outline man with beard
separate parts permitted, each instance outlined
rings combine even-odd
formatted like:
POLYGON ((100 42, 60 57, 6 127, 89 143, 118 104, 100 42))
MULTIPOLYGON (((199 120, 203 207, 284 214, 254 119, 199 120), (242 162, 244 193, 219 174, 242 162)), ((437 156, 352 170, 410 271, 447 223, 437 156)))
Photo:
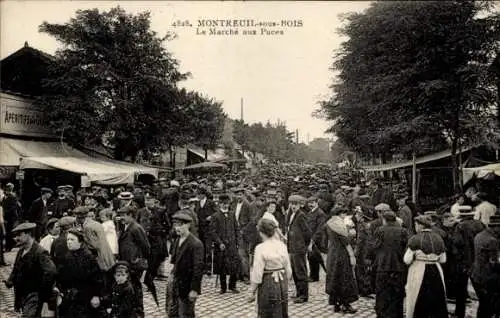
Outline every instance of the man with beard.
POLYGON ((236 286, 237 278, 241 271, 240 266, 240 259, 238 253, 239 232, 238 225, 234 213, 228 209, 231 200, 228 194, 224 194, 219 197, 219 210, 212 215, 210 226, 211 230, 212 240, 214 243, 214 272, 219 275, 221 284, 221 294, 226 293, 227 289, 227 275, 229 275, 229 290, 233 293, 240 293, 236 286))
POLYGON ((52 217, 59 218, 60 218, 66 215, 72 211, 75 207, 75 202, 67 196, 67 194, 65 186, 60 186, 57 190, 58 196, 56 200, 54 200, 50 207, 50 211, 52 212, 52 217))
POLYGON ((311 241, 312 234, 307 224, 307 220, 302 208, 303 208, 306 199, 298 195, 291 195, 288 200, 289 204, 289 210, 286 217, 286 224, 287 246, 291 261, 292 274, 296 287, 297 293, 294 302, 297 303, 303 303, 308 301, 308 285, 307 260, 307 248, 311 241))
POLYGON ((32 233, 36 230, 37 225, 33 223, 22 223, 12 230, 17 244, 20 248, 17 254, 14 266, 9 278, 4 283, 9 288, 14 287, 15 299, 14 310, 22 312, 22 317, 31 318, 35 318, 40 317, 43 303, 49 301, 51 297, 56 274, 56 268, 49 255, 35 240, 32 233))

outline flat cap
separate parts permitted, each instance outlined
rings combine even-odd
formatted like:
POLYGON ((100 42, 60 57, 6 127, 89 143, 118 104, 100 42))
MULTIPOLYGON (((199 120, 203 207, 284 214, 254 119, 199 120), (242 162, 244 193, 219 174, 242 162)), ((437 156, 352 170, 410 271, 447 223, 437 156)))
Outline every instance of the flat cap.
POLYGON ((180 187, 180 183, 178 181, 174 180, 170 181, 170 186, 173 187, 180 187))
POLYGON ((234 187, 230 189, 231 192, 236 193, 240 193, 244 191, 244 188, 240 187, 234 187))
POLYGON ((291 195, 288 199, 289 202, 298 202, 302 203, 306 201, 307 200, 303 197, 299 195, 291 195))
POLYGON ((13 229, 12 232, 13 233, 17 232, 30 231, 36 228, 36 224, 34 223, 26 222, 20 224, 13 229))
POLYGON ((187 223, 193 221, 193 219, 189 212, 187 210, 183 209, 175 213, 172 218, 175 221, 179 221, 187 223))
POLYGON ((377 211, 392 211, 391 207, 387 204, 385 203, 381 203, 377 205, 376 204, 375 209, 377 211))
POLYGON ((414 221, 424 226, 429 228, 432 227, 433 222, 432 222, 431 218, 427 215, 422 215, 415 217, 414 221))
POLYGON ((388 222, 392 222, 396 221, 396 215, 393 211, 387 210, 385 210, 382 215, 383 218, 388 222))
POLYGON ((87 215, 89 213, 90 209, 87 207, 83 206, 79 206, 74 209, 73 210, 73 214, 76 215, 80 216, 83 215, 87 215))
POLYGON ((59 226, 62 227, 68 227, 74 225, 76 222, 76 218, 72 216, 63 216, 59 221, 59 226))
POLYGON ((162 177, 157 180, 160 182, 164 182, 168 180, 164 177, 162 177))
POLYGON ((42 188, 41 189, 41 193, 44 194, 48 193, 52 194, 54 192, 49 188, 44 187, 42 188))
POLYGON ((222 202, 229 202, 231 201, 231 197, 227 194, 221 194, 219 197, 219 201, 222 202))
POLYGON ((57 218, 52 218, 48 220, 47 223, 46 227, 48 228, 52 226, 51 225, 58 222, 60 220, 57 218))
POLYGON ((134 197, 133 193, 129 192, 121 192, 117 197, 118 199, 123 200, 132 200, 134 197))
POLYGON ((128 262, 127 261, 119 260, 121 261, 117 261, 112 268, 112 272, 116 273, 117 272, 129 272, 130 267, 128 262))

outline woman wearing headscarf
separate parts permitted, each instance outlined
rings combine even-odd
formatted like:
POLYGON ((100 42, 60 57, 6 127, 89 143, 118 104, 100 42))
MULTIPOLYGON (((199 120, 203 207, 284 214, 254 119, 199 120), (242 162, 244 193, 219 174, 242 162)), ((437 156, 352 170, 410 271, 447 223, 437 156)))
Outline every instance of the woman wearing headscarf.
POLYGON ((448 314, 446 302, 446 295, 444 278, 441 264, 446 262, 445 244, 442 238, 437 234, 431 230, 432 225, 432 221, 429 216, 422 215, 415 218, 417 234, 410 238, 407 250, 404 256, 404 262, 409 266, 407 283, 406 288, 406 318, 426 318, 430 317, 437 318, 447 318, 448 314))
POLYGON ((349 242, 349 233, 343 218, 347 211, 343 209, 332 209, 333 216, 326 222, 326 231, 328 238, 327 272, 326 277, 326 292, 329 296, 329 304, 334 306, 334 311, 348 313, 352 314, 358 312, 350 304, 358 299, 358 295, 357 284, 355 279, 354 268, 356 264, 354 252, 349 242))
POLYGON ((288 281, 292 275, 292 270, 286 245, 275 236, 277 229, 276 223, 269 219, 264 218, 259 221, 257 226, 262 243, 258 244, 255 250, 255 254, 251 274, 250 301, 257 299, 257 308, 259 318, 288 318, 288 281))

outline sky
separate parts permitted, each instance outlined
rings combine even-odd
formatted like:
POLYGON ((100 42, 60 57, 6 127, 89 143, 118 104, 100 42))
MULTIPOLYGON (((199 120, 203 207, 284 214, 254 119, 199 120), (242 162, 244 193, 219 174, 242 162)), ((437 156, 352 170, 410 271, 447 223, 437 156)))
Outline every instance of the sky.
POLYGON ((0 2, 0 58, 4 58, 22 47, 26 40, 31 47, 53 54, 62 46, 50 36, 38 32, 38 26, 45 21, 52 23, 65 23, 75 15, 76 10, 97 8, 102 11, 106 11, 118 5, 130 13, 151 12, 152 29, 162 36, 169 32, 177 33, 177 38, 167 43, 166 47, 180 63, 180 71, 193 73, 181 86, 197 91, 223 102, 224 111, 233 119, 239 119, 241 114, 241 102, 243 98, 243 117, 246 123, 284 121, 290 131, 299 130, 299 140, 304 143, 317 137, 334 137, 324 133, 329 126, 327 121, 313 117, 312 113, 319 108, 318 102, 328 98, 330 91, 329 86, 333 81, 333 73, 330 69, 334 54, 344 39, 336 32, 342 25, 339 14, 362 11, 369 6, 369 2, 358 1, 332 2, 249 2, 114 1, 33 1, 9 0, 0 2), (239 32, 231 35, 211 35, 209 26, 197 26, 207 20, 230 19, 253 20, 253 26, 228 27, 216 26, 215 31, 239 32), (187 21, 192 26, 179 26, 178 21, 187 21), (259 23, 275 23, 275 26, 258 26, 259 23), (242 34, 254 30, 257 34, 242 34))

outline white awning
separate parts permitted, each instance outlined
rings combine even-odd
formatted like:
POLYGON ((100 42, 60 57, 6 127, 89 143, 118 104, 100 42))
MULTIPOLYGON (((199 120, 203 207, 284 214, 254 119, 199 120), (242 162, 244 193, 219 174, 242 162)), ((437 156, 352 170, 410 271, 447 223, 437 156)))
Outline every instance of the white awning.
POLYGON ((492 173, 498 176, 500 176, 500 163, 492 163, 494 164, 490 164, 483 166, 471 168, 464 168, 462 169, 463 173, 463 180, 465 184, 467 182, 475 176, 478 178, 483 178, 492 173))
MULTIPOLYGON (((404 168, 413 166, 413 161, 411 160, 402 162, 377 165, 369 166, 365 166, 361 167, 366 171, 387 171, 404 168)), ((446 158, 451 156, 451 149, 446 150, 424 156, 420 157, 415 160, 417 165, 438 160, 441 159, 446 158)), ((468 147, 463 149, 462 149, 461 153, 467 152, 474 147, 468 147)), ((457 150, 457 154, 459 153, 457 150)))
POLYGON ((98 158, 94 158, 61 142, 29 141, 25 140, 5 138, 0 138, 0 166, 18 166, 22 169, 58 169, 88 176, 91 182, 104 185, 133 183, 136 175, 148 174, 158 178, 158 169, 140 165, 108 159, 98 158))

